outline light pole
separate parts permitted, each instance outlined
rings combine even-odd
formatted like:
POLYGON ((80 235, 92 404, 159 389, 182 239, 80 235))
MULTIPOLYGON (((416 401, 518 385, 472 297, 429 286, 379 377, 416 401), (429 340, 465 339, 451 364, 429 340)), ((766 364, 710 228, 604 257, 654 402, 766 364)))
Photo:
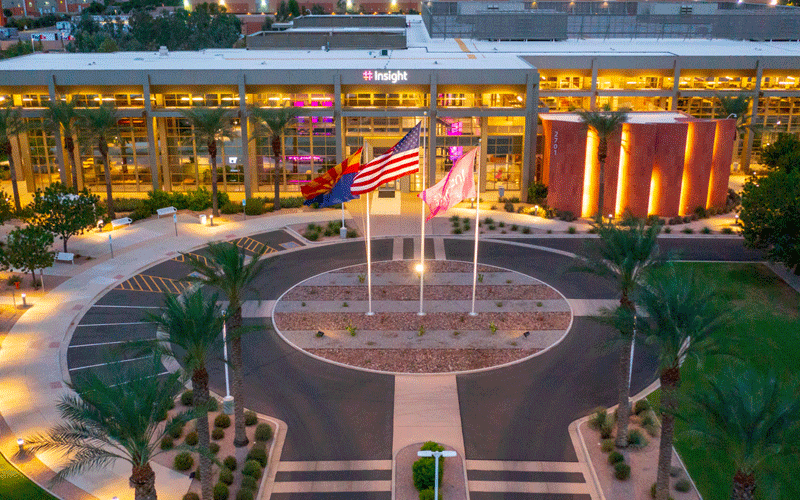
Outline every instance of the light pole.
MULTIPOLYGON (((234 402, 233 398, 230 394, 229 375, 227 340, 227 334, 226 321, 223 321, 222 331, 223 335, 223 348, 224 366, 226 390, 226 395, 223 401, 223 413, 229 415, 234 413, 234 402)), ((222 312, 223 317, 227 316, 224 309, 222 312)))
POLYGON ((456 452, 448 450, 442 451, 437 451, 424 450, 416 452, 419 457, 435 457, 435 467, 434 490, 434 500, 438 500, 438 485, 439 467, 438 465, 440 457, 452 457, 456 456, 456 452))

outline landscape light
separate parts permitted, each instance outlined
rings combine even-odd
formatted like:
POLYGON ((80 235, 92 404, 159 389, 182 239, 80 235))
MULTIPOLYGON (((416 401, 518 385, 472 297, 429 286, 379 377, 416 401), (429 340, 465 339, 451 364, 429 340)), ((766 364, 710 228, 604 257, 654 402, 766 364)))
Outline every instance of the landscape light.
POLYGON ((424 271, 424 267, 423 264, 420 263, 415 265, 415 269, 418 273, 422 273, 424 271))
POLYGON ((22 453, 24 452, 24 446, 25 442, 24 439, 20 438, 16 440, 19 448, 19 452, 22 453))

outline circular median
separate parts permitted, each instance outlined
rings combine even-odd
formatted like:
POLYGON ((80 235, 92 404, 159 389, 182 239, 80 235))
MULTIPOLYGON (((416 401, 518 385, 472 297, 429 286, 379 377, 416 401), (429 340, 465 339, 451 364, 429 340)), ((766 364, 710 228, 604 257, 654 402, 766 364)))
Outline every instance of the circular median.
POLYGON ((517 361, 533 356, 559 342, 566 334, 572 322, 572 315, 568 302, 556 289, 529 276, 495 266, 479 265, 476 292, 475 315, 471 315, 473 270, 472 263, 449 261, 426 261, 422 309, 425 314, 420 316, 420 287, 416 261, 383 261, 372 264, 372 315, 365 314, 370 310, 365 264, 338 269, 317 275, 294 286, 278 300, 273 313, 275 330, 291 345, 316 357, 362 369, 401 373, 444 373, 484 369, 517 361))

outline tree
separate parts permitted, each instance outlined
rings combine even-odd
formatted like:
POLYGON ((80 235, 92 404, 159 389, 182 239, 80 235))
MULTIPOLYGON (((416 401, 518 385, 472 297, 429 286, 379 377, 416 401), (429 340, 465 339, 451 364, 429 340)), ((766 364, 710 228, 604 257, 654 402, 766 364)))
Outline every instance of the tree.
POLYGON ((233 372, 233 383, 235 434, 234 444, 238 447, 245 445, 249 442, 245 432, 243 390, 243 367, 241 338, 242 308, 243 295, 246 290, 253 290, 252 281, 262 270, 266 262, 262 258, 267 247, 262 247, 247 264, 245 251, 232 242, 210 243, 208 249, 208 258, 201 258, 193 254, 183 254, 194 273, 192 280, 216 289, 223 293, 229 301, 226 320, 231 367, 233 372))
POLYGON ((740 221, 743 228, 742 233, 748 246, 765 250, 770 261, 783 263, 797 275, 800 275, 800 212, 800 167, 789 172, 782 170, 776 170, 763 177, 751 177, 746 183, 743 189, 740 216, 740 221))
POLYGON ((715 336, 723 324, 724 316, 714 303, 715 292, 697 281, 692 273, 679 273, 674 266, 670 266, 667 275, 649 279, 647 286, 641 288, 641 294, 637 301, 645 317, 635 323, 642 331, 647 343, 655 346, 658 353, 661 388, 660 411, 662 419, 656 487, 656 500, 669 500, 669 485, 674 435, 675 414, 678 404, 677 393, 681 380, 681 367, 684 360, 690 358, 700 361, 706 356, 720 352, 715 336))
POLYGON ((197 142, 205 143, 208 152, 211 165, 212 203, 212 212, 215 217, 219 217, 217 180, 218 176, 217 165, 217 142, 232 138, 235 134, 231 119, 226 108, 195 108, 180 112, 191 122, 197 142))
POLYGON ((78 190, 78 179, 77 166, 75 163, 75 146, 74 137, 76 133, 75 125, 79 118, 79 113, 74 102, 59 101, 53 102, 48 101, 45 113, 45 126, 51 130, 60 132, 68 158, 68 162, 64 162, 70 166, 72 182, 72 187, 76 193, 78 190))
MULTIPOLYGON (((620 307, 626 310, 631 317, 635 317, 636 306, 633 300, 633 292, 642 285, 653 268, 661 262, 657 241, 659 227, 655 225, 647 227, 642 222, 625 227, 599 223, 595 225, 599 238, 587 250, 588 257, 584 263, 573 267, 572 271, 587 272, 614 280, 621 294, 620 307)), ((620 330, 623 342, 620 355, 619 406, 618 411, 616 445, 621 448, 627 446, 628 423, 630 412, 630 376, 629 367, 633 350, 634 330, 620 330)))
POLYGON ((183 388, 179 372, 161 375, 163 368, 159 359, 155 357, 147 363, 113 363, 103 377, 92 371, 73 376, 70 387, 76 394, 62 395, 57 407, 65 422, 57 425, 45 433, 26 438, 30 452, 57 451, 69 456, 67 463, 55 476, 55 482, 94 469, 102 469, 119 459, 131 464, 130 486, 135 489, 135 500, 156 500, 155 474, 150 464, 151 460, 165 451, 160 449, 160 440, 171 431, 182 426, 196 416, 196 410, 179 412, 163 425, 161 421, 173 404, 176 396, 183 388))
POLYGON ((628 119, 628 110, 625 108, 615 111, 611 110, 609 105, 605 105, 600 111, 592 110, 593 111, 579 110, 576 112, 587 127, 595 131, 598 137, 597 153, 599 168, 599 177, 597 215, 600 218, 604 212, 604 206, 605 164, 608 152, 608 140, 610 136, 617 132, 628 119))
POLYGON ((106 36, 100 44, 98 48, 98 52, 109 53, 116 52, 120 49, 117 44, 111 36, 106 36))
POLYGON ((291 17, 295 18, 300 17, 301 13, 299 4, 298 4, 297 0, 288 0, 288 2, 287 6, 291 17))
POLYGON ((0 107, 0 151, 7 157, 9 164, 15 208, 17 212, 21 212, 21 207, 16 168, 12 152, 12 140, 16 139, 26 128, 25 124, 18 109, 8 106, 0 107))
POLYGON ((780 133, 776 141, 762 148, 761 159, 763 164, 772 170, 781 170, 790 173, 794 170, 800 169, 800 141, 795 134, 780 133))
POLYGON ((274 175, 274 210, 280 210, 280 171, 281 173, 280 161, 282 157, 282 135, 289 122, 299 114, 299 110, 292 108, 262 108, 254 107, 250 109, 250 114, 256 121, 257 126, 263 129, 270 137, 272 151, 275 164, 274 175))
POLYGON ((119 117, 115 106, 104 104, 97 108, 85 109, 80 112, 80 129, 84 137, 89 144, 94 143, 102 157, 106 186, 107 204, 107 211, 110 219, 114 219, 115 215, 112 192, 110 168, 108 154, 109 150, 108 146, 117 133, 117 124, 119 117))
MULTIPOLYGON (((172 294, 165 295, 165 305, 159 314, 148 314, 148 320, 158 324, 166 335, 149 346, 159 353, 180 361, 183 368, 191 377, 193 394, 193 405, 199 413, 196 426, 198 437, 198 444, 201 449, 208 450, 210 441, 208 417, 208 406, 210 397, 207 364, 213 353, 220 351, 222 346, 222 330, 223 320, 215 295, 206 301, 201 290, 197 290, 181 299, 172 294)), ((209 455, 200 454, 199 473, 202 485, 202 499, 208 500, 212 499, 212 461, 209 455)))
POLYGON ((50 232, 62 238, 64 252, 67 252, 67 243, 70 236, 82 234, 87 230, 95 226, 101 214, 97 207, 99 196, 92 194, 85 188, 76 194, 71 188, 57 182, 48 186, 43 190, 37 190, 32 203, 33 215, 30 222, 45 229, 50 232))
POLYGON ((23 272, 30 272, 34 285, 36 282, 35 270, 52 266, 54 261, 54 253, 49 250, 53 242, 53 235, 45 228, 35 225, 29 225, 11 231, 8 235, 5 247, 0 249, 0 263, 4 270, 17 269, 23 272))
POLYGON ((3 224, 10 219, 14 217, 14 209, 11 204, 10 199, 8 195, 4 190, 0 190, 0 224, 3 224))
POLYGON ((733 462, 735 470, 732 480, 732 500, 754 500, 757 484, 774 475, 791 473, 781 466, 779 460, 785 459, 796 466, 800 448, 800 401, 797 397, 800 387, 796 380, 782 382, 774 372, 760 373, 753 368, 733 365, 725 367, 701 386, 690 392, 686 399, 686 409, 680 412, 679 417, 686 421, 689 428, 688 434, 701 446, 715 451, 713 455, 733 462))
POLYGON ((734 152, 738 151, 738 146, 739 140, 747 131, 754 132, 756 127, 749 125, 750 116, 748 113, 750 106, 751 98, 745 94, 723 96, 718 94, 715 96, 719 103, 719 113, 717 113, 717 118, 726 118, 733 117, 736 121, 736 125, 734 131, 735 135, 734 152))

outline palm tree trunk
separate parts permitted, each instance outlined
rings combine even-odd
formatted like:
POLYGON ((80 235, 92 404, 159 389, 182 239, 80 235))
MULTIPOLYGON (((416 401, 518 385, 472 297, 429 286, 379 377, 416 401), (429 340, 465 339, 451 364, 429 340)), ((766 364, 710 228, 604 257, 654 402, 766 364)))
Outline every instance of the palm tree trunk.
POLYGON ((112 190, 111 181, 111 177, 108 156, 108 147, 105 143, 105 139, 102 139, 97 143, 102 156, 107 195, 107 207, 109 219, 116 219, 113 204, 112 190))
MULTIPOLYGON (((208 452, 210 441, 208 415, 206 410, 209 399, 209 376, 205 366, 194 371, 192 376, 193 402, 195 408, 201 408, 201 415, 197 418, 196 426, 199 448, 208 452)), ((199 457, 199 472, 201 483, 202 500, 212 500, 213 495, 212 470, 211 471, 212 463, 210 457, 201 453, 199 457)))
POLYGON ((68 135, 65 139, 65 148, 68 153, 71 172, 72 187, 77 193, 78 189, 78 178, 77 167, 74 156, 75 146, 73 138, 68 135))
POLYGON ((230 340, 231 359, 233 376, 234 418, 235 433, 234 446, 239 447, 247 445, 249 441, 246 435, 244 413, 243 390, 243 361, 241 337, 239 333, 239 329, 242 321, 242 312, 241 305, 232 303, 231 306, 236 306, 230 319, 229 330, 233 334, 230 340))
POLYGON ((10 141, 6 141, 3 147, 4 152, 8 158, 10 171, 10 176, 12 184, 12 188, 16 212, 21 212, 21 207, 20 198, 17 180, 17 174, 15 168, 15 163, 13 158, 11 145, 10 141))
POLYGON ((272 135, 272 147, 275 165, 274 176, 274 203, 273 201, 274 210, 277 211, 281 209, 280 198, 280 181, 279 177, 280 169, 280 154, 281 150, 280 135, 272 135))
POLYGON ((604 210, 604 198, 605 176, 605 164, 607 156, 608 145, 606 136, 599 137, 598 150, 599 178, 598 187, 598 207, 596 216, 601 222, 604 210))
POLYGON ((132 475, 129 480, 131 486, 135 491, 135 500, 157 500, 157 495, 155 485, 155 474, 149 464, 146 464, 142 466, 133 466, 132 471, 132 475))
POLYGON ((214 217, 219 217, 218 200, 217 171, 217 148, 216 141, 213 140, 208 142, 207 146, 208 148, 211 166, 212 202, 212 213, 214 217))
POLYGON ((674 412, 677 406, 676 392, 680 379, 680 368, 676 366, 661 371, 661 386, 662 390, 661 401, 661 415, 662 419, 656 486, 656 500, 669 500, 669 489, 670 473, 674 435, 674 427, 675 419, 674 412))
POLYGON ((732 500, 753 500, 755 497, 755 478, 754 474, 748 474, 741 471, 737 471, 733 479, 733 489, 731 497, 732 500))
MULTIPOLYGON (((635 332, 631 332, 630 337, 626 339, 622 347, 620 355, 620 371, 617 418, 617 427, 616 446, 622 448, 627 447, 628 429, 630 413, 630 378, 631 372, 630 368, 632 351, 635 332)), ((623 290, 620 302, 621 306, 630 310, 635 314, 635 305, 630 299, 627 291, 623 290)))

